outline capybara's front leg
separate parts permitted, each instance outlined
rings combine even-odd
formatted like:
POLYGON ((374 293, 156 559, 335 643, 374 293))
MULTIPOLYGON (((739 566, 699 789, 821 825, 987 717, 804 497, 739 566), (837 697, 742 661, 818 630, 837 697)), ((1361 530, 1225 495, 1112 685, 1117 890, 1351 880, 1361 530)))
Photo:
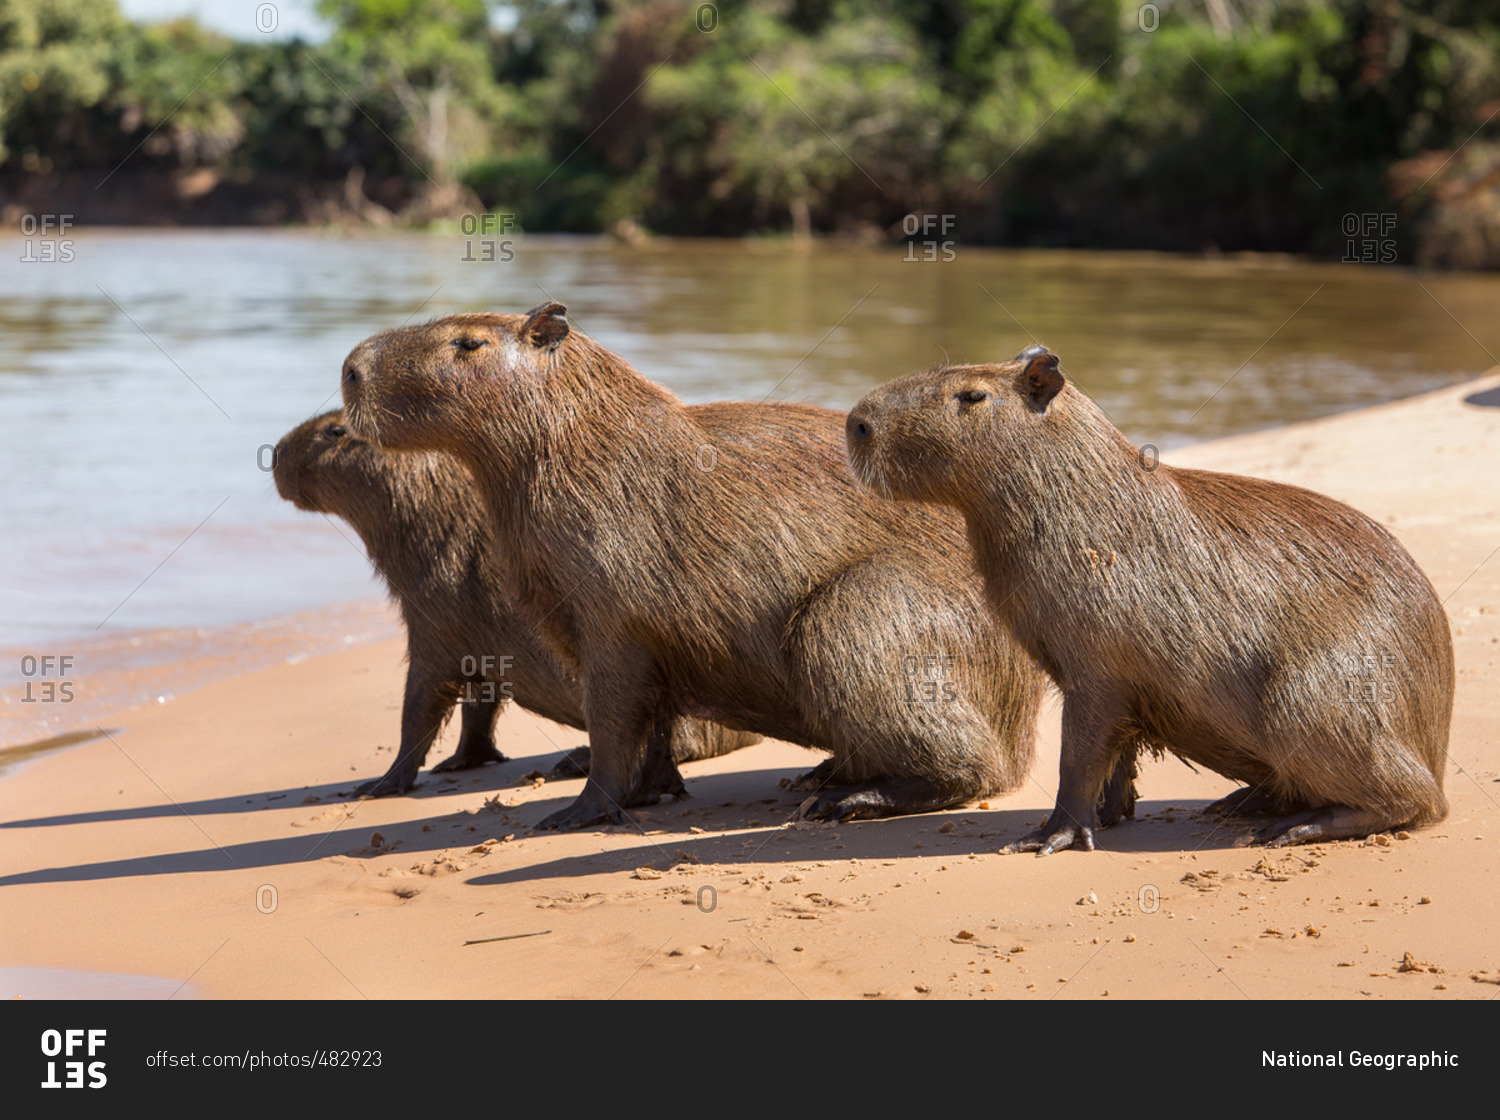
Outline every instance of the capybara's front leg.
POLYGON ((451 712, 454 700, 445 682, 435 680, 420 671, 414 658, 407 676, 402 711, 402 732, 397 757, 382 778, 361 785, 356 791, 357 796, 369 797, 403 793, 412 788, 421 765, 451 712))
POLYGON ((1087 698, 1071 695, 1064 697, 1059 791, 1055 808, 1041 829, 1008 846, 1007 851, 1033 851, 1045 856, 1070 847, 1095 850, 1095 832, 1101 828, 1099 809, 1107 783, 1115 776, 1125 744, 1124 713, 1109 704, 1091 703, 1087 698))
POLYGON ((612 656, 597 656, 587 659, 594 666, 585 684, 585 715, 590 737, 590 770, 584 788, 573 804, 544 818, 537 827, 545 829, 575 829, 602 822, 625 823, 624 808, 631 802, 647 760, 648 738, 654 740, 651 750, 668 752, 667 764, 671 766, 669 733, 650 735, 657 722, 654 709, 654 674, 647 651, 634 649, 612 656))
POLYGON ((433 773, 471 769, 494 763, 502 763, 509 760, 497 748, 494 741, 494 726, 505 701, 504 697, 497 694, 493 698, 466 700, 461 704, 461 737, 455 753, 432 768, 433 773))
MULTIPOLYGON (((678 740, 669 727, 664 731, 659 724, 648 741, 646 760, 638 783, 622 804, 625 808, 656 804, 664 795, 679 798, 688 796, 682 775, 677 767, 673 745, 678 740)), ((589 777, 591 765, 590 747, 582 746, 568 752, 547 775, 548 780, 563 780, 589 777)))

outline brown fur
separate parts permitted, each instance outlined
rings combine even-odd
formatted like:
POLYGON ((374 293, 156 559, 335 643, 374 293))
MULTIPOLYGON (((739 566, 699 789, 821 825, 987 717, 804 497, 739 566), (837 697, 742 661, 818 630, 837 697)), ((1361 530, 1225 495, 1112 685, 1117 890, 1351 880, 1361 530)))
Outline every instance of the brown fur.
POLYGON ((1145 458, 1087 397, 1065 381, 1054 354, 1035 346, 1008 363, 944 368, 898 380, 866 396, 849 415, 847 448, 856 474, 879 493, 961 509, 993 611, 1051 675, 1064 693, 1061 779, 1057 807, 1044 829, 1019 846, 1045 852, 1076 843, 1092 848, 1094 795, 1119 761, 1142 747, 1167 750, 1249 785, 1217 806, 1222 811, 1287 813, 1261 834, 1276 844, 1345 837, 1440 821, 1448 811, 1442 788, 1454 688, 1452 643, 1443 606, 1415 562, 1384 527, 1346 505, 1307 490, 1252 478, 1158 465, 1145 458))
MULTIPOLYGON (((274 475, 279 494, 301 509, 340 516, 355 529, 403 615, 408 634, 408 673, 403 705, 401 747, 386 775, 359 788, 360 795, 399 793, 410 789, 425 756, 456 704, 462 703, 462 732, 456 753, 434 770, 457 770, 505 760, 494 746, 493 725, 506 699, 555 722, 583 730, 585 723, 578 675, 547 648, 534 626, 522 621, 507 592, 511 582, 494 547, 483 507, 468 471, 452 457, 439 454, 390 455, 348 431, 343 413, 334 411, 307 421, 282 438, 276 449, 274 475)), ((670 728, 672 758, 679 762, 722 754, 755 741, 757 737, 694 720, 680 720, 670 728)), ((681 778, 668 766, 653 774, 625 799, 627 804, 645 804, 663 793, 683 793, 681 778)), ((573 751, 559 767, 558 776, 588 773, 588 758, 573 751)))
POLYGON ((662 716, 690 714, 832 752, 801 784, 845 786, 808 799, 803 812, 815 817, 847 818, 932 809, 1013 788, 1030 766, 1043 677, 987 613, 957 517, 878 499, 857 487, 843 458, 843 414, 809 407, 726 403, 689 408, 569 326, 562 306, 550 303, 526 315, 465 315, 378 335, 355 347, 344 364, 344 399, 354 427, 392 449, 440 449, 461 458, 479 481, 521 603, 563 655, 581 666, 593 757, 591 778, 577 804, 543 823, 576 827, 617 816, 616 802, 640 767, 647 729, 662 716))

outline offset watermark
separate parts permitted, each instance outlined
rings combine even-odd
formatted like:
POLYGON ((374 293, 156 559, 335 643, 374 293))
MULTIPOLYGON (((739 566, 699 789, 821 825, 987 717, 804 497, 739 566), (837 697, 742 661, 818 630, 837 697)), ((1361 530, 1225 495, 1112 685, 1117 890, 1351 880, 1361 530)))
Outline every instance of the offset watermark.
POLYGON ((960 683, 954 672, 956 661, 949 653, 930 653, 921 655, 909 655, 902 659, 903 678, 907 703, 942 703, 960 699, 960 683))
POLYGON ((24 239, 22 256, 18 259, 23 263, 68 263, 75 257, 74 241, 66 237, 67 231, 75 224, 73 214, 24 214, 20 220, 19 227, 24 239))
POLYGON ((103 1029, 83 1029, 73 1028, 64 1030, 50 1029, 43 1031, 40 1040, 40 1049, 46 1060, 46 1076, 39 1086, 45 1089, 96 1089, 105 1087, 107 1083, 106 1062, 99 1056, 107 1042, 107 1031, 103 1029))
POLYGON ((1144 914, 1155 914, 1159 911, 1161 903, 1161 891, 1155 884, 1144 884, 1138 889, 1136 904, 1139 911, 1144 914))
POLYGON ((1342 699, 1344 703, 1368 704, 1392 701, 1399 695, 1400 683, 1397 674, 1397 663, 1393 654, 1350 656, 1341 660, 1344 674, 1342 699))
POLYGON ((255 905, 258 912, 266 915, 275 914, 279 904, 279 894, 276 887, 271 884, 263 884, 256 888, 255 899, 255 905))
POLYGON ((907 240, 907 254, 902 258, 902 262, 950 262, 956 258, 956 242, 948 238, 957 222, 954 214, 925 214, 909 213, 902 220, 902 231, 907 240))
POLYGON ((1138 461, 1141 469, 1146 473, 1154 473, 1160 464, 1160 450, 1155 444, 1144 444, 1138 450, 1138 461))
POLYGON ((279 12, 275 4, 263 3, 257 6, 255 13, 255 25, 257 30, 265 34, 270 34, 276 31, 279 24, 279 12))
POLYGON ((498 655, 484 654, 478 656, 466 655, 461 659, 460 671, 465 680, 464 693, 460 698, 460 703, 495 703, 500 700, 513 698, 512 683, 505 678, 510 671, 514 658, 510 655, 498 655))
POLYGON ((509 263, 515 259, 515 241, 511 235, 517 231, 515 214, 502 212, 487 212, 480 214, 465 214, 460 220, 460 231, 465 236, 464 252, 459 261, 465 263, 509 263))
POLYGON ((698 5, 695 11, 694 22, 698 31, 706 34, 714 32, 719 27, 720 15, 717 6, 711 3, 703 3, 698 5))
POLYGON ((1342 226, 1346 247, 1342 263, 1368 263, 1391 264, 1397 262, 1397 246, 1393 236, 1396 226, 1397 217, 1396 213, 1376 212, 1343 215, 1342 226))
POLYGON ((69 654, 25 654, 20 659, 20 670, 25 683, 21 703, 71 703, 75 698, 74 689, 75 681, 67 679, 73 671, 73 666, 76 656, 69 654))
POLYGON ((1156 4, 1149 3, 1139 6, 1137 12, 1137 24, 1139 29, 1148 34, 1157 30, 1160 25, 1161 19, 1160 10, 1156 4))

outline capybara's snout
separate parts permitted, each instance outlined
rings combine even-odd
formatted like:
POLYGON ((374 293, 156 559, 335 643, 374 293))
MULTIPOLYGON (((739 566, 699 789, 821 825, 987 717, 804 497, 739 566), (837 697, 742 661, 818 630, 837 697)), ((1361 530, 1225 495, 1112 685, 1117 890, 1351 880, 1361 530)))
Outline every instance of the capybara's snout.
POLYGON ((283 465, 286 456, 285 437, 274 446, 271 462, 273 478, 279 496, 285 499, 290 499, 283 465))

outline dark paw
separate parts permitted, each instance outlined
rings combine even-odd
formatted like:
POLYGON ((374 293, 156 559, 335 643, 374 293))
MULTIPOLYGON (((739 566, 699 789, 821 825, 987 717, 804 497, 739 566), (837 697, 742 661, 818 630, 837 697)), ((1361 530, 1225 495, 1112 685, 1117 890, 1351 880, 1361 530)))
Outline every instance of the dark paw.
POLYGON ((578 798, 569 806, 551 814, 542 820, 537 827, 548 830, 574 830, 598 824, 624 824, 628 820, 618 802, 608 797, 590 781, 578 798))
POLYGON ((629 808, 650 806, 658 803, 666 796, 680 801, 690 796, 681 775, 673 767, 670 773, 643 776, 642 781, 638 783, 622 801, 623 806, 629 808))
POLYGON ((433 773, 457 771, 476 768, 493 763, 503 763, 509 761, 491 742, 482 746, 465 748, 462 743, 454 755, 431 768, 433 773))
POLYGON ((878 791, 841 789, 810 797, 799 806, 798 815, 803 820, 840 822, 850 820, 879 818, 889 816, 899 811, 888 796, 878 791))
POLYGON ((1011 853, 1034 852, 1040 855, 1048 855, 1072 847, 1087 851, 1095 850, 1094 825, 1079 822, 1067 814, 1056 810, 1042 828, 1007 846, 1004 850, 1011 853))
POLYGON ((1205 815, 1224 817, 1270 816, 1283 816, 1293 811, 1293 807, 1271 794, 1260 791, 1253 787, 1243 787, 1204 807, 1202 811, 1205 815))
POLYGON ((415 772, 400 770, 394 767, 379 779, 364 783, 355 790, 355 797, 368 798, 404 794, 415 786, 415 772))
POLYGON ((564 755, 563 759, 556 764, 547 776, 549 780, 564 780, 588 777, 590 767, 590 747, 580 746, 564 755))
POLYGON ((1100 827, 1110 827, 1126 819, 1134 819, 1138 798, 1134 780, 1125 780, 1123 783, 1112 781, 1103 792, 1097 810, 1100 827))
POLYGON ((830 758, 807 772, 793 779, 786 788, 792 791, 805 792, 814 792, 824 788, 832 781, 837 762, 830 758))

